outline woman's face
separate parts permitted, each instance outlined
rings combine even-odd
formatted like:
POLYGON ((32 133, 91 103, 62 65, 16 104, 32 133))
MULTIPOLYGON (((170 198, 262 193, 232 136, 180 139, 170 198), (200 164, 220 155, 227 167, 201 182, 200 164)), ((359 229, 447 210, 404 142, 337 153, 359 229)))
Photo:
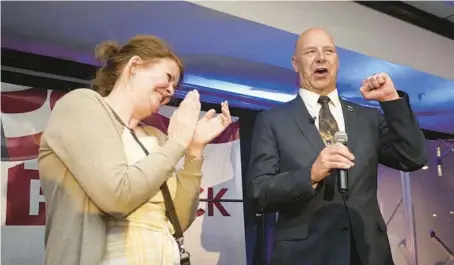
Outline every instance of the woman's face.
POLYGON ((177 64, 174 60, 165 58, 166 59, 160 59, 152 63, 145 66, 136 67, 134 74, 131 78, 131 87, 135 109, 136 115, 138 117, 147 117, 159 111, 160 107, 168 103, 173 95, 178 84, 180 76, 180 70, 177 64))

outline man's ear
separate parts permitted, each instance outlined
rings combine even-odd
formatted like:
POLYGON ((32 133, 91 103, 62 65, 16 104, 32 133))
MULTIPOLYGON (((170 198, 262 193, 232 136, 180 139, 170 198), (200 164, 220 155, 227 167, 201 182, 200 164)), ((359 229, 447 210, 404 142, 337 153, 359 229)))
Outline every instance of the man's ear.
POLYGON ((295 56, 292 56, 292 61, 291 59, 292 63, 293 69, 295 72, 300 72, 298 71, 299 69, 299 64, 295 56))

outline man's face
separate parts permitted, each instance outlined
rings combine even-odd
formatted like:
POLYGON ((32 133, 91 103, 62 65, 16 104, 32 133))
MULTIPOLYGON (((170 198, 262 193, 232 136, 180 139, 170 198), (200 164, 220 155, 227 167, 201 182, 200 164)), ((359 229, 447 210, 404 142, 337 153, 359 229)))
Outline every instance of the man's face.
POLYGON ((322 94, 326 94, 335 89, 337 74, 339 63, 338 58, 333 40, 328 34, 321 30, 315 29, 305 32, 299 39, 292 61, 294 70, 299 73, 301 85, 306 89, 322 94))

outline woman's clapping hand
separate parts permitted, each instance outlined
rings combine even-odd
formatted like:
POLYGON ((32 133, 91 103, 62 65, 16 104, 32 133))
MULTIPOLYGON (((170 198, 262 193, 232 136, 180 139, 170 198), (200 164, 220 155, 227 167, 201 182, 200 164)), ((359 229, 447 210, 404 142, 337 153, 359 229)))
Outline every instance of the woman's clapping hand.
POLYGON ((197 90, 193 90, 188 93, 178 108, 171 117, 168 130, 169 138, 174 140, 181 144, 186 148, 198 151, 195 153, 200 153, 205 146, 207 144, 222 133, 232 122, 228 104, 227 101, 221 103, 221 113, 217 115, 214 109, 209 110, 200 120, 198 119, 200 114, 200 97, 197 90))
POLYGON ((214 109, 209 110, 197 123, 194 136, 192 141, 191 146, 196 147, 203 147, 211 141, 216 137, 220 135, 232 122, 228 104, 227 101, 221 102, 221 113, 217 115, 214 109))
POLYGON ((199 94, 197 90, 189 91, 186 96, 179 106, 174 112, 170 120, 168 130, 169 139, 171 139, 181 144, 187 149, 191 143, 193 139, 196 128, 197 122, 199 118, 201 105, 200 103, 199 94))

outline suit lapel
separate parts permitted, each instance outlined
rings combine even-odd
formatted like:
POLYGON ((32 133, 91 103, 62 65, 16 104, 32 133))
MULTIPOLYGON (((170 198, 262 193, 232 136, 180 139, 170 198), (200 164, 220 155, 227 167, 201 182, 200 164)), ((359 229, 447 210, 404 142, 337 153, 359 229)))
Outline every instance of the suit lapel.
POLYGON ((341 100, 342 109, 345 122, 346 134, 347 132, 348 138, 348 143, 347 145, 352 154, 356 146, 358 135, 357 127, 358 111, 353 105, 348 102, 341 99, 340 102, 341 100))
POLYGON ((325 146, 323 142, 319 132, 316 127, 314 123, 310 121, 310 115, 302 99, 298 96, 289 103, 287 110, 289 114, 293 119, 298 126, 303 135, 311 145, 315 153, 318 155, 325 146))

